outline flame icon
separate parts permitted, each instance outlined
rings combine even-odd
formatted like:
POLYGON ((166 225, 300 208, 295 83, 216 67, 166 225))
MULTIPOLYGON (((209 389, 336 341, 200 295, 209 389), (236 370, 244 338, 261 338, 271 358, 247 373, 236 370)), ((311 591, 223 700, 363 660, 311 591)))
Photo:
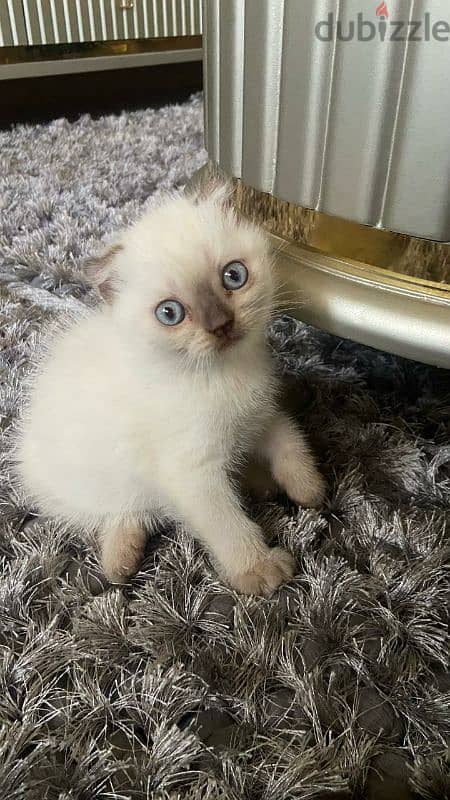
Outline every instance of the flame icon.
POLYGON ((378 17, 382 16, 386 18, 389 18, 389 14, 388 9, 386 2, 382 0, 376 9, 376 16, 378 17))

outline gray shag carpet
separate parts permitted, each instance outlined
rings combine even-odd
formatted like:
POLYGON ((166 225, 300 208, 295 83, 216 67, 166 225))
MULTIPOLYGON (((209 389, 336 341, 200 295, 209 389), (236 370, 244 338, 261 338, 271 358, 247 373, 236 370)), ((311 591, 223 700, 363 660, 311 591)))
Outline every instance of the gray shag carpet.
MULTIPOLYGON (((2 448, 0 550, 0 799, 7 800, 124 800, 131 798, 210 800, 289 800, 293 798, 422 798, 440 800, 450 796, 446 751, 450 718, 448 700, 448 537, 450 494, 450 375, 441 371, 358 346, 283 317, 273 323, 268 337, 275 357, 295 388, 296 404, 329 479, 329 505, 321 513, 292 507, 285 501, 251 510, 262 519, 269 537, 284 544, 297 557, 298 575, 270 599, 240 598, 217 580, 204 553, 181 532, 165 528, 150 546, 140 572, 128 588, 113 588, 104 583, 91 539, 78 530, 62 530, 50 520, 36 518, 10 480, 6 440, 2 448)), ((146 201, 166 187, 182 185, 203 162, 201 96, 181 105, 73 122, 60 119, 48 125, 22 126, 1 134, 0 208, 1 421, 5 432, 18 412, 24 376, 35 352, 37 335, 43 324, 78 303, 93 302, 79 267, 98 241, 132 219, 146 201)))

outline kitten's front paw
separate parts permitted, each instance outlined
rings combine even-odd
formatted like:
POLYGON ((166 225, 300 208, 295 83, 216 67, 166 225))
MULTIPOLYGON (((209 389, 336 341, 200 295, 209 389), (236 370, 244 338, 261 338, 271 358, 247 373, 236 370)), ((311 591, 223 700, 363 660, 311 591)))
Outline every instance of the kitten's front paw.
POLYGON ((325 498, 326 484, 324 479, 317 469, 311 468, 306 472, 300 469, 294 472, 289 476, 289 480, 285 480, 284 488, 289 498, 294 502, 302 506, 314 508, 320 508, 323 504, 325 498))
POLYGON ((231 585, 239 592, 245 594, 270 596, 278 586, 291 578, 294 573, 295 563, 293 558, 288 552, 281 548, 276 547, 267 550, 267 554, 258 560, 249 571, 235 575, 230 581, 231 585))

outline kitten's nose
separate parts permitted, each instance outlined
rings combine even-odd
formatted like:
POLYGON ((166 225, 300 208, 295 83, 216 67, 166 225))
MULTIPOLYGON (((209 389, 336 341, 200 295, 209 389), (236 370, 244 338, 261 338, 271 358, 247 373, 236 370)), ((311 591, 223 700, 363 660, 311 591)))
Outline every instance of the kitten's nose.
POLYGON ((234 321, 234 315, 232 311, 213 295, 205 293, 201 298, 201 302, 199 302, 199 314, 203 327, 208 333, 212 334, 218 339, 224 340, 230 337, 233 329, 234 321))
POLYGON ((234 321, 233 318, 228 318, 224 323, 220 324, 211 331, 217 338, 221 339, 225 339, 230 338, 233 328, 234 321))

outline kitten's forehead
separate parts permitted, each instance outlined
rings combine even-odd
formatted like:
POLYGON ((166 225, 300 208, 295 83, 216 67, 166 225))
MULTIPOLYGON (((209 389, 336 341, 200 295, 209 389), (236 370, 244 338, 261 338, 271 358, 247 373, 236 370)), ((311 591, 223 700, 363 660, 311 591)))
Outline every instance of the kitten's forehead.
POLYGON ((205 201, 197 204, 185 197, 181 197, 168 204, 149 212, 129 232, 126 245, 129 250, 130 270, 135 270, 139 283, 151 286, 158 291, 170 286, 185 293, 194 291, 196 286, 212 286, 219 278, 219 269, 233 260, 242 260, 256 265, 266 253, 265 240, 261 232, 245 222, 238 221, 232 212, 212 202, 205 201))

